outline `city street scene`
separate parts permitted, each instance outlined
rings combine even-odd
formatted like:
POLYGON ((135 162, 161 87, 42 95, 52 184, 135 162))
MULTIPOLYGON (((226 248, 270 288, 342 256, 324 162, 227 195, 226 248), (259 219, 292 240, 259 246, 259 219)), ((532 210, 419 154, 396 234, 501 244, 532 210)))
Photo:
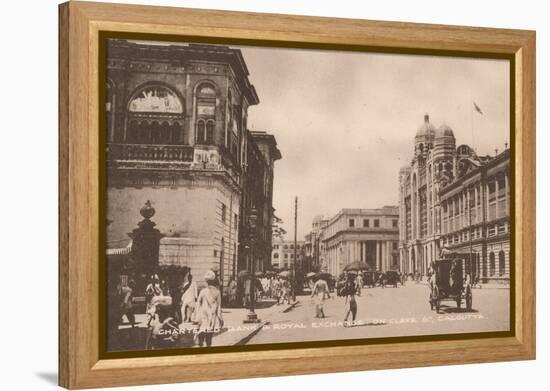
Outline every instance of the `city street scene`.
POLYGON ((106 352, 120 352, 323 341, 506 332, 510 330, 510 283, 514 260, 510 250, 512 178, 510 164, 510 64, 508 60, 383 53, 108 39, 105 88, 106 167, 107 173, 105 259, 106 352))

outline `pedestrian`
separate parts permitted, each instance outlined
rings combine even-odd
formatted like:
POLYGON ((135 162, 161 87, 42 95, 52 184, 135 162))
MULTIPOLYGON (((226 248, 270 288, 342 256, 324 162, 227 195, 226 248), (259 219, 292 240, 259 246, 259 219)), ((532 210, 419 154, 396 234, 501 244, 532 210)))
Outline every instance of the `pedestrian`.
POLYGON ((122 316, 126 316, 132 328, 134 328, 135 322, 135 316, 133 304, 133 295, 135 287, 135 283, 133 279, 128 282, 128 286, 121 288, 122 297, 121 308, 121 312, 122 316))
POLYGON ((290 288, 288 279, 282 279, 281 282, 280 294, 281 300, 280 300, 283 305, 285 301, 285 299, 289 305, 290 303, 290 294, 289 290, 290 288))
POLYGON ((281 283, 280 278, 281 277, 277 276, 273 279, 272 284, 272 294, 274 299, 276 299, 278 306, 280 303, 280 297, 281 283))
POLYGON ((189 271, 185 278, 187 280, 184 282, 183 293, 181 297, 181 302, 183 318, 183 322, 192 322, 193 318, 193 314, 198 296, 198 289, 196 284, 192 278, 191 272, 189 271))
POLYGON ((250 276, 247 276, 244 282, 244 287, 243 304, 243 308, 245 308, 249 307, 251 300, 252 291, 253 289, 252 284, 252 280, 250 276))
POLYGON ((363 285, 363 278, 362 273, 358 273, 357 278, 356 276, 357 294, 359 296, 361 296, 361 293, 363 285))
POLYGON ((170 296, 170 290, 168 285, 165 279, 161 280, 159 287, 160 286, 161 295, 166 296, 170 296))
POLYGON ((236 278, 232 277, 228 285, 228 295, 229 299, 228 299, 230 304, 233 305, 236 303, 237 297, 237 283, 236 278))
POLYGON ((220 331, 223 326, 221 299, 221 295, 217 285, 216 277, 213 271, 208 271, 204 276, 207 286, 200 291, 197 301, 196 314, 198 334, 197 333, 198 344, 201 348, 205 343, 208 348, 212 344, 213 334, 220 331))
POLYGON ((352 326, 355 322, 357 313, 357 303, 355 298, 357 289, 356 284, 356 279, 354 274, 349 273, 346 280, 345 284, 343 288, 343 295, 345 296, 346 312, 344 318, 344 326, 347 327, 348 325, 348 318, 351 312, 352 318, 352 326))
POLYGON ((148 312, 150 308, 152 299, 156 296, 160 296, 162 293, 161 286, 160 288, 159 278, 157 274, 154 274, 150 276, 150 281, 145 290, 146 306, 146 311, 148 312))
POLYGON ((324 301, 332 296, 330 294, 328 285, 326 281, 323 276, 319 276, 313 287, 311 296, 315 303, 316 307, 316 313, 315 318, 325 318, 326 316, 324 312, 324 301))

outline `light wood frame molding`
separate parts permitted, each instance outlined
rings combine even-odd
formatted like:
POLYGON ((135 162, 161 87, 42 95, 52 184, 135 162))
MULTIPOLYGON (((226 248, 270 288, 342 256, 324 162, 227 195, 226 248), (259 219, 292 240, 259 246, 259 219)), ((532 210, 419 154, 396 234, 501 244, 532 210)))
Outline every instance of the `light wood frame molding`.
POLYGON ((68 388, 83 388, 304 374, 531 359, 535 357, 535 32, 531 31, 282 15, 112 4, 73 1, 59 5, 59 340, 59 384, 68 388), (113 31, 293 42, 397 48, 408 50, 440 50, 510 54, 515 60, 515 134, 515 223, 513 230, 515 237, 515 293, 515 333, 514 337, 326 347, 318 348, 273 350, 122 359, 99 359, 98 320, 99 199, 98 76, 98 39, 100 31, 113 31))

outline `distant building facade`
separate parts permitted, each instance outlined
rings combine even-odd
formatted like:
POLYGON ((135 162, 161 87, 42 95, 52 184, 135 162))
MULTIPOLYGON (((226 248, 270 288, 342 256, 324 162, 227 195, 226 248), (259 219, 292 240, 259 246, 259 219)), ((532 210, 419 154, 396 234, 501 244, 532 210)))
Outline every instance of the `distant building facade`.
POLYGON ((469 251, 471 244, 478 260, 471 267, 475 275, 487 281, 491 274, 491 262, 486 263, 488 247, 489 227, 495 228, 498 234, 492 234, 492 241, 496 245, 493 257, 501 259, 498 272, 500 280, 505 281, 509 268, 509 257, 507 250, 509 223, 509 189, 508 185, 509 161, 508 149, 496 157, 477 156, 471 147, 464 145, 456 146, 455 134, 448 125, 444 124, 436 128, 430 121, 427 113, 422 124, 418 129, 415 138, 413 158, 410 165, 401 168, 399 174, 399 264, 402 272, 426 274, 444 246, 462 251, 469 251), (488 214, 489 205, 499 205, 499 210, 488 214), (494 197, 500 183, 499 204, 494 197), (492 195, 488 198, 489 190, 492 195))
POLYGON ((313 270, 320 270, 324 262, 325 249, 323 239, 323 234, 329 220, 320 214, 313 219, 311 232, 306 235, 305 240, 305 256, 309 259, 311 264, 308 266, 313 270))
POLYGON ((271 266, 281 269, 292 269, 297 259, 298 263, 303 261, 305 254, 305 241, 297 241, 296 243, 292 240, 283 240, 277 237, 273 242, 273 246, 271 260, 271 266), (295 251, 296 253, 296 258, 295 257, 295 251))
POLYGON ((399 213, 397 206, 387 206, 379 209, 342 209, 333 217, 327 220, 319 219, 320 228, 318 235, 321 241, 319 248, 319 258, 323 269, 334 275, 338 275, 343 272, 346 265, 353 262, 358 261, 368 264, 371 270, 387 271, 398 266, 399 213))
MULTIPOLYGON (((162 234, 159 251, 159 265, 188 266, 199 282, 207 270, 215 269, 225 285, 237 271, 240 231, 243 223, 242 214, 248 214, 250 190, 248 178, 261 177, 272 183, 274 158, 249 168, 246 151, 264 147, 260 145, 250 146, 255 142, 247 130, 248 107, 259 103, 259 99, 248 77, 248 71, 240 50, 224 46, 204 45, 166 45, 134 43, 123 40, 109 40, 107 51, 107 123, 106 130, 107 152, 107 218, 111 220, 107 234, 107 243, 116 242, 126 237, 140 219, 139 210, 149 199, 157 212, 152 219, 162 234), (247 205, 242 206, 243 194, 247 205)), ((265 194, 259 206, 264 217, 262 224, 269 224, 271 195, 265 194)), ((264 191, 272 193, 272 186, 267 186, 264 191)))
POLYGON ((272 205, 273 197, 274 162, 282 158, 274 136, 264 132, 251 132, 247 130, 243 156, 243 187, 241 207, 241 216, 239 234, 239 251, 238 270, 252 270, 252 259, 257 263, 253 266, 255 271, 261 271, 269 269, 271 264, 272 230, 274 215, 274 210, 272 205), (249 221, 253 209, 256 214, 256 226, 253 238, 252 239, 249 221))

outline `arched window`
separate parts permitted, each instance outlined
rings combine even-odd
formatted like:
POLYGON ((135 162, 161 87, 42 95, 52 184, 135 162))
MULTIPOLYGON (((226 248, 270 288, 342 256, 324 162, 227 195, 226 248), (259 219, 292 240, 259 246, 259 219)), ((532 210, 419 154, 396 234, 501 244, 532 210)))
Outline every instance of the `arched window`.
POLYGON ((136 113, 151 113, 174 114, 183 114, 183 104, 179 97, 172 91, 165 86, 155 85, 149 85, 135 92, 129 102, 128 108, 129 112, 136 113))
POLYGON ((216 99, 217 95, 216 88, 211 82, 202 82, 196 89, 196 119, 196 142, 199 144, 214 144, 215 134, 216 104, 216 99))
POLYGON ((180 138, 179 136, 184 115, 184 104, 175 91, 164 85, 148 84, 134 92, 128 102, 127 111, 126 135, 125 141, 130 143, 153 144, 177 144, 180 138))
POLYGON ((139 143, 139 137, 140 137, 139 133, 140 129, 139 128, 139 124, 137 120, 133 120, 128 123, 127 133, 127 137, 126 138, 129 143, 139 143))
POLYGON ((504 251, 501 250, 499 253, 499 276, 503 276, 505 273, 505 255, 504 251))
POLYGON ((204 120, 199 119, 197 122, 197 131, 196 129, 197 135, 197 143, 200 144, 205 144, 206 142, 206 134, 205 129, 206 131, 206 125, 204 120))
MULTIPOLYGON (((179 135, 182 129, 181 128, 181 124, 178 122, 174 122, 171 129, 171 142, 172 144, 176 144, 179 143, 179 135)), ((186 138, 184 133, 183 138, 183 142, 185 142, 186 138)))
POLYGON ((206 124, 206 144, 213 145, 214 143, 214 136, 215 122, 212 120, 208 120, 206 124))
POLYGON ((494 276, 496 271, 495 258, 495 256, 494 252, 491 252, 489 256, 489 276, 494 276))

